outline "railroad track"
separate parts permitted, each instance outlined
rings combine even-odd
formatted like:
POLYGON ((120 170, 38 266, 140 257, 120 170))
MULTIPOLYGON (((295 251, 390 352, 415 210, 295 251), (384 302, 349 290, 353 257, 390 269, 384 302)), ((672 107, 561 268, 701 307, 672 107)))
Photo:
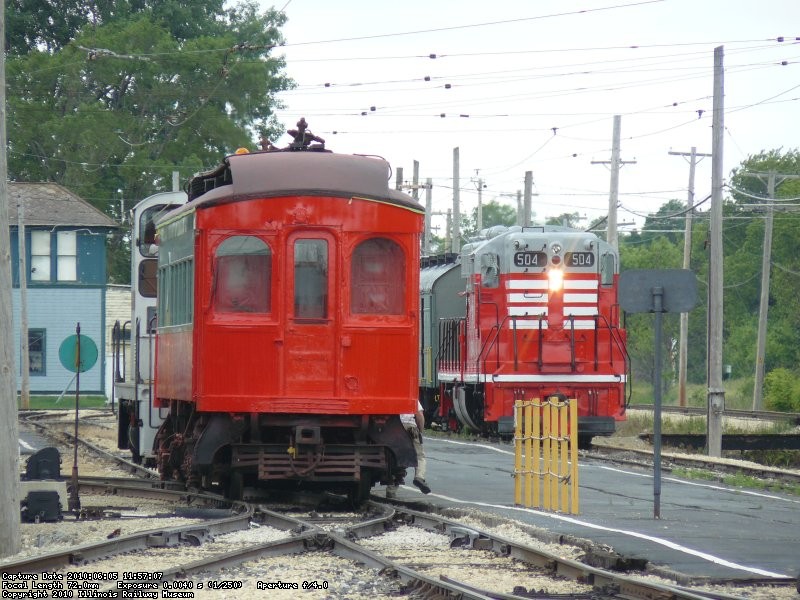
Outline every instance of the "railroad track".
MULTIPOLYGON (((371 501, 363 514, 351 518, 355 523, 343 526, 341 517, 335 513, 326 519, 313 510, 307 518, 293 516, 260 506, 228 501, 213 495, 188 493, 154 487, 145 479, 132 482, 80 480, 81 493, 102 493, 132 497, 157 497, 196 506, 221 508, 227 506, 227 514, 198 523, 141 532, 0 565, 3 581, 25 581, 22 574, 49 574, 49 580, 74 582, 78 589, 95 591, 102 595, 123 589, 187 590, 184 582, 250 561, 257 561, 266 557, 326 553, 364 565, 399 585, 404 592, 424 598, 502 599, 509 600, 530 597, 528 590, 518 588, 513 592, 482 588, 460 580, 457 568, 446 576, 435 577, 411 566, 398 562, 370 549, 363 541, 406 527, 419 528, 448 538, 450 547, 462 554, 466 550, 494 554, 492 568, 498 572, 510 569, 515 561, 554 579, 569 579, 579 583, 586 591, 572 591, 564 598, 664 598, 692 600, 724 597, 645 581, 581 563, 436 515, 400 506, 371 501), (241 545, 197 559, 183 559, 179 554, 182 547, 197 547, 233 532, 251 529, 254 525, 280 531, 277 539, 241 545), (161 550, 163 567, 156 570, 119 569, 120 556, 145 553, 154 549, 161 550), (178 556, 164 556, 164 549, 173 549, 178 556)), ((468 571, 482 560, 467 560, 468 571)), ((222 576, 208 581, 231 582, 235 581, 222 576)))
MULTIPOLYGON (((145 583, 156 584, 157 594, 193 591, 201 584, 222 594, 227 585, 232 594, 242 599, 244 581, 261 594, 271 586, 286 583, 271 575, 270 559, 278 558, 280 566, 313 564, 325 556, 362 564, 370 571, 360 577, 378 581, 394 595, 412 595, 419 598, 508 599, 530 598, 534 589, 514 585, 497 588, 500 574, 510 574, 528 582, 532 571, 538 575, 536 581, 575 581, 575 589, 536 598, 656 598, 693 600, 736 597, 649 581, 589 564, 498 535, 493 532, 402 504, 371 501, 362 512, 349 516, 340 510, 324 513, 317 508, 298 514, 294 502, 287 509, 242 502, 231 502, 215 494, 191 493, 148 475, 141 477, 80 477, 80 494, 163 500, 175 506, 175 515, 190 513, 204 518, 199 522, 133 533, 0 565, 4 581, 13 581, 14 574, 59 574, 81 586, 82 590, 105 594, 145 583), (411 541, 404 543, 404 550, 377 551, 380 541, 401 531, 423 531, 439 540, 438 546, 428 552, 411 541), (223 545, 227 537, 254 533, 257 538, 223 545), (474 581, 475 572, 484 574, 479 584, 474 581), (446 572, 436 573, 434 567, 443 565, 446 572)), ((327 578, 303 578, 303 586, 329 586, 327 578)), ((91 449, 118 463, 121 459, 91 444, 91 449)), ((769 585, 795 585, 795 580, 769 581, 769 585)), ((536 583, 536 589, 548 589, 549 583, 536 583)))
MULTIPOLYGON (((784 421, 792 423, 796 425, 800 425, 800 413, 793 413, 770 411, 759 411, 730 409, 726 409, 723 414, 727 417, 739 419, 745 419, 780 422, 784 421)), ((680 414, 690 416, 707 416, 707 409, 704 407, 683 407, 671 405, 662 405, 661 409, 662 413, 673 414, 680 414)), ((654 405, 650 404, 636 404, 627 407, 626 411, 654 411, 654 405)))

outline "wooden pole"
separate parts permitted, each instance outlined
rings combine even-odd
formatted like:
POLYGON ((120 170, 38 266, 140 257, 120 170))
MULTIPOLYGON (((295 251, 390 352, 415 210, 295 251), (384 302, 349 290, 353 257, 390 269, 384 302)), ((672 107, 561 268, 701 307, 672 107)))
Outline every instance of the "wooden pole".
MULTIPOLYGON (((18 553, 21 545, 20 536, 19 462, 18 417, 11 304, 12 296, 11 257, 8 210, 5 77, 5 55, 0 51, 0 556, 8 556, 18 553)), ((0 39, 5 40, 5 0, 0 0, 0 39)))

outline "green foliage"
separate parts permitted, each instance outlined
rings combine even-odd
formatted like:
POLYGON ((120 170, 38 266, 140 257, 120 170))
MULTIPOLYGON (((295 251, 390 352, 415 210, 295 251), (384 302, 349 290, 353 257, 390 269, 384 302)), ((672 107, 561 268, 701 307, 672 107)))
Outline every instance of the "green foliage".
POLYGON ((769 410, 791 412, 800 412, 800 377, 797 373, 785 368, 777 368, 768 373, 765 378, 765 392, 764 397, 765 405, 769 410))
MULTIPOLYGON (((723 202, 723 276, 724 280, 723 317, 723 364, 731 366, 733 376, 742 383, 725 382, 727 406, 751 407, 756 357, 756 339, 760 303, 765 214, 765 205, 768 195, 768 178, 763 174, 773 171, 782 174, 800 174, 800 152, 773 150, 752 156, 731 172, 730 197, 723 202)), ((800 179, 781 179, 779 175, 775 178, 775 203, 765 367, 767 373, 777 369, 796 369, 800 361, 800 312, 796 308, 800 289, 800 220, 791 207, 793 198, 800 197, 800 179)), ((685 222, 685 204, 673 199, 665 204, 655 214, 648 217, 641 232, 619 238, 622 270, 641 269, 681 268, 683 262, 683 230, 685 222)), ((709 266, 708 233, 708 203, 698 199, 702 210, 693 216, 690 266, 697 276, 699 303, 689 314, 688 353, 688 382, 696 384, 705 383, 707 375, 707 286, 709 266)), ((634 380, 654 384, 652 315, 629 315, 626 321, 634 380)), ((667 397, 674 398, 671 388, 677 380, 678 319, 665 315, 662 372, 665 378, 661 383, 667 397)), ((696 391, 698 398, 705 402, 706 390, 696 391)))
MULTIPOLYGON (((482 228, 484 229, 498 225, 510 226, 515 224, 517 216, 514 208, 508 205, 499 203, 495 201, 491 201, 482 205, 482 228)), ((466 240, 477 235, 477 205, 468 216, 464 215, 462 218, 462 237, 466 240)))
POLYGON ((577 211, 572 213, 563 213, 556 217, 551 217, 546 220, 546 225, 554 225, 574 228, 578 228, 580 225, 581 215, 577 211))
MULTIPOLYGON (((127 207, 156 192, 171 189, 172 171, 178 171, 184 181, 194 173, 217 165, 223 157, 242 145, 254 149, 258 134, 275 140, 281 134, 273 112, 278 105, 275 94, 294 85, 283 73, 284 59, 273 57, 273 48, 283 43, 279 29, 286 17, 273 9, 259 15, 254 4, 241 4, 225 9, 222 0, 128 0, 96 3, 87 9, 85 3, 54 0, 15 0, 6 13, 11 17, 7 66, 9 165, 9 179, 21 181, 51 181, 63 185, 120 222, 119 196, 126 199, 127 207)), ((130 281, 128 232, 123 228, 109 243, 109 280, 115 284, 130 281)))

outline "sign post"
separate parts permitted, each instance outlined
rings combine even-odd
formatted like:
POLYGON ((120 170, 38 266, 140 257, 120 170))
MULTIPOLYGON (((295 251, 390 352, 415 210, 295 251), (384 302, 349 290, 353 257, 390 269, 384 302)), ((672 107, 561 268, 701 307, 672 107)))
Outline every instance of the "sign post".
POLYGON ((654 426, 653 434, 654 442, 654 519, 660 519, 661 473, 661 452, 662 370, 662 313, 684 313, 693 309, 697 301, 697 286, 695 274, 689 269, 670 269, 668 270, 633 270, 623 272, 619 278, 619 295, 621 308, 630 313, 655 313, 654 352, 654 426))
POLYGON ((92 368, 96 362, 98 354, 96 345, 92 339, 85 336, 80 336, 80 323, 76 324, 76 335, 67 337, 61 344, 59 350, 59 359, 63 367, 76 374, 76 380, 74 437, 75 437, 73 466, 72 471, 72 487, 69 499, 69 510, 74 511, 80 510, 80 502, 78 494, 78 439, 79 417, 80 373, 92 368))

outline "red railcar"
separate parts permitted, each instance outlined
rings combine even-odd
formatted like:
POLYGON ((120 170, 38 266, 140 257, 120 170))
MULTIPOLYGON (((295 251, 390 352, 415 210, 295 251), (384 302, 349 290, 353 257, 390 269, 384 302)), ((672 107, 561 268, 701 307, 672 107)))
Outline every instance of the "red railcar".
POLYGON ((156 438, 158 467, 164 476, 209 488, 219 486, 235 498, 247 487, 274 489, 303 486, 339 490, 363 500, 374 483, 388 481, 393 471, 416 464, 413 449, 396 415, 414 411, 417 402, 418 286, 419 239, 424 211, 411 197, 389 188, 390 166, 382 159, 317 150, 260 152, 230 155, 218 169, 195 177, 189 184, 189 203, 159 221, 159 279, 155 403, 170 412, 156 438))

